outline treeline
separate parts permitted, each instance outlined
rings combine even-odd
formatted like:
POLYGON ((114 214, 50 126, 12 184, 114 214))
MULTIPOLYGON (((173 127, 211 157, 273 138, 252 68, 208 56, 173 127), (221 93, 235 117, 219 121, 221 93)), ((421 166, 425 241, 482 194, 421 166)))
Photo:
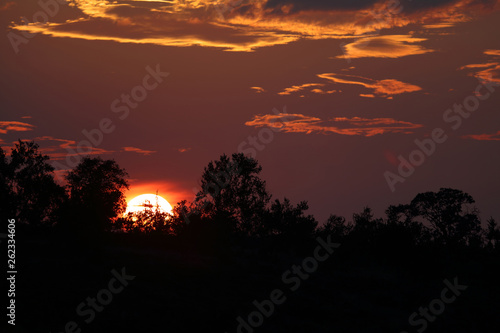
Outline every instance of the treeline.
POLYGON ((218 160, 212 161, 205 167, 201 177, 201 188, 193 202, 182 201, 174 207, 172 214, 163 213, 153 202, 141 212, 123 216, 126 206, 124 191, 129 188, 128 173, 113 160, 104 160, 98 157, 84 157, 76 167, 66 173, 64 186, 57 183, 54 178, 54 168, 50 165, 48 156, 42 154, 36 142, 18 141, 8 157, 0 147, 0 196, 1 214, 4 221, 15 218, 17 222, 32 230, 54 230, 63 234, 94 235, 115 233, 149 235, 154 234, 181 238, 204 244, 234 244, 234 239, 270 239, 297 246, 316 237, 329 235, 336 241, 341 242, 348 238, 357 242, 360 248, 381 248, 389 244, 403 248, 429 246, 480 248, 497 251, 500 238, 500 231, 495 220, 490 218, 482 229, 478 211, 474 206, 474 199, 468 194, 456 189, 443 188, 438 191, 418 194, 410 203, 387 207, 385 218, 375 218, 370 208, 366 207, 362 212, 354 214, 349 222, 343 216, 331 215, 321 227, 315 217, 307 213, 308 205, 305 200, 294 205, 287 199, 273 199, 266 187, 266 182, 259 177, 262 168, 255 159, 240 154, 222 155, 218 160))

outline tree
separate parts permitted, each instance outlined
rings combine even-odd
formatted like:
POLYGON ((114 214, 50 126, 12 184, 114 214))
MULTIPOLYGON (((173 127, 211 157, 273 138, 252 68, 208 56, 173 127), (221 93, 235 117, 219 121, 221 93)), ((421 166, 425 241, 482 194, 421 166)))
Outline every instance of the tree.
POLYGON ((494 217, 490 217, 487 222, 487 228, 485 232, 486 239, 488 243, 487 244, 488 246, 493 248, 497 248, 497 245, 500 241, 500 230, 497 223, 493 218, 494 217))
POLYGON ((415 216, 421 217, 430 223, 432 227, 433 235, 435 240, 444 244, 470 244, 471 241, 476 241, 480 235, 481 229, 478 214, 478 210, 472 205, 475 201, 470 195, 459 190, 448 188, 442 188, 437 192, 427 192, 418 194, 411 202, 415 216))
POLYGON ((212 161, 204 169, 201 180, 201 184, 202 190, 197 193, 195 203, 200 207, 200 213, 205 217, 216 220, 232 221, 233 227, 233 231, 237 231, 247 235, 256 234, 262 224, 262 218, 267 205, 271 198, 266 189, 266 182, 259 178, 262 168, 255 159, 248 157, 241 153, 236 153, 229 157, 224 154, 216 161, 212 161))
POLYGON ((0 146, 0 209, 2 221, 5 221, 10 218, 14 218, 13 190, 12 187, 12 174, 10 166, 4 151, 0 146))
POLYGON ((346 223, 346 219, 342 216, 331 214, 326 222, 318 231, 322 234, 326 236, 330 235, 335 240, 340 240, 347 236, 351 231, 354 225, 346 223))
POLYGON ((38 144, 33 141, 21 141, 20 139, 12 150, 10 160, 6 156, 4 151, 0 148, 0 183, 1 181, 0 195, 2 202, 2 211, 12 215, 6 218, 16 218, 17 222, 30 224, 30 226, 39 227, 43 225, 51 225, 56 222, 58 211, 62 204, 65 198, 65 193, 64 188, 57 184, 54 179, 53 174, 54 168, 48 163, 49 157, 40 153, 38 144))
POLYGON ((305 211, 309 209, 307 201, 300 201, 294 208, 289 199, 285 198, 282 203, 278 198, 273 203, 267 213, 267 217, 266 222, 259 231, 259 234, 264 235, 282 235, 293 238, 311 236, 318 224, 312 215, 305 215, 305 211))
POLYGON ((374 230, 382 223, 382 219, 376 219, 372 218, 374 217, 371 207, 364 207, 362 212, 358 214, 359 213, 353 213, 354 230, 359 231, 363 231, 374 230))
POLYGON ((77 223, 77 227, 93 232, 100 232, 110 230, 113 224, 114 219, 125 211, 126 207, 125 197, 123 191, 129 188, 127 179, 128 173, 123 169, 113 160, 104 160, 98 157, 96 158, 85 157, 81 161, 75 168, 66 175, 70 197, 70 206, 71 214, 77 223))

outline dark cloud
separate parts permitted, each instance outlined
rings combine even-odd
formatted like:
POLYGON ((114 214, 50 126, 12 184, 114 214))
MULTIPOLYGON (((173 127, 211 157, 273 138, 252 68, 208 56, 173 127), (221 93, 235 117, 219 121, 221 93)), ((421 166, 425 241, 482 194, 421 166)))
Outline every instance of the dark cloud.
MULTIPOLYGON (((312 10, 354 10, 367 9, 378 3, 382 3, 389 2, 393 8, 401 7, 403 12, 408 13, 434 8, 464 1, 458 0, 391 0, 387 1, 373 0, 294 0, 269 0, 266 4, 266 8, 271 9, 275 9, 280 12, 281 7, 293 5, 293 7, 289 12, 296 12, 312 10)), ((473 5, 493 5, 497 0, 473 0, 468 4, 473 5)))

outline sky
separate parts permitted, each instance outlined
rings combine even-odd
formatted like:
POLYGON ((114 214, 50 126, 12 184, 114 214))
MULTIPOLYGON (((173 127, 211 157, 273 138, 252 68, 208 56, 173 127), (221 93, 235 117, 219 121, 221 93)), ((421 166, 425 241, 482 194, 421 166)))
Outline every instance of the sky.
POLYGON ((380 218, 390 204, 408 203, 419 193, 450 186, 473 195, 484 222, 490 215, 500 220, 500 113, 500 9, 499 0, 392 0, 388 1, 264 0, 209 1, 191 0, 147 1, 24 0, 0 2, 0 23, 4 37, 0 39, 0 145, 7 150, 18 140, 35 140, 50 158, 59 179, 85 155, 114 159, 130 174, 129 200, 140 194, 157 192, 172 204, 195 198, 204 166, 221 155, 241 152, 258 160, 273 199, 308 200, 311 213, 323 224, 331 213, 350 217, 369 205, 380 218))

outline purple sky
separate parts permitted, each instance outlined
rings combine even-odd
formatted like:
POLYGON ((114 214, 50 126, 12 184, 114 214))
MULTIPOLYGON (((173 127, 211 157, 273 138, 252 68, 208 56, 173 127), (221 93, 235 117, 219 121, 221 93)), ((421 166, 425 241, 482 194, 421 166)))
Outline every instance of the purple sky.
POLYGON ((61 174, 88 152, 115 159, 131 176, 131 189, 127 198, 156 191, 173 204, 183 199, 192 200, 204 166, 224 153, 244 152, 255 156, 263 168, 262 174, 275 198, 289 197, 294 203, 308 199, 311 212, 322 224, 331 212, 349 218, 368 204, 380 217, 389 204, 407 203, 418 193, 451 186, 473 195, 484 220, 491 215, 500 219, 500 113, 500 1, 322 1, 220 1, 61 1, 3 1, 0 6, 0 21, 5 35, 1 40, 0 75, 0 144, 8 150, 18 138, 37 141, 61 174), (412 174, 399 175, 400 156, 417 164, 412 174), (421 152, 415 141, 427 143, 428 156, 421 152), (92 133, 93 143, 84 133, 92 133))

